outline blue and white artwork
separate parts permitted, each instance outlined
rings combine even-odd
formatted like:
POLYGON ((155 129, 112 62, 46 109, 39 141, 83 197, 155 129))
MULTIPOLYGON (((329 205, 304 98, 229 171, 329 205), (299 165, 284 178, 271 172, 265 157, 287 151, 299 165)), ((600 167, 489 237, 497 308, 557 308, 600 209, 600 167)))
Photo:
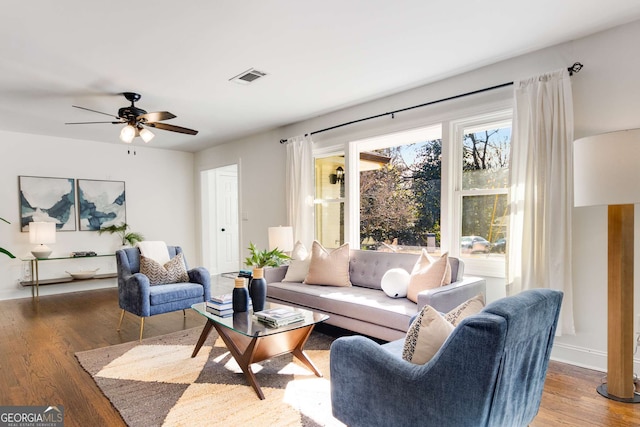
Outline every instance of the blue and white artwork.
POLYGON ((120 225, 126 222, 125 187, 125 181, 110 181, 78 179, 78 195, 79 227, 81 231, 95 231, 111 225, 120 225))
POLYGON ((56 231, 76 231, 75 198, 75 180, 71 178, 60 178, 19 176, 20 213, 21 231, 28 231, 28 224, 33 221, 50 222, 56 222, 56 231))

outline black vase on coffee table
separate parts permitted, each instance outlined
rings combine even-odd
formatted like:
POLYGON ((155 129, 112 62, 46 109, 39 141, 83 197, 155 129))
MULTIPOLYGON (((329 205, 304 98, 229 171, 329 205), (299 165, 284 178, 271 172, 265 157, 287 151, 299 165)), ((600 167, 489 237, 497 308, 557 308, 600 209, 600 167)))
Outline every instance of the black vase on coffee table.
POLYGON ((252 278, 249 284, 249 295, 252 301, 253 307, 253 312, 263 311, 266 300, 266 296, 267 284, 264 275, 263 268, 254 268, 252 278))

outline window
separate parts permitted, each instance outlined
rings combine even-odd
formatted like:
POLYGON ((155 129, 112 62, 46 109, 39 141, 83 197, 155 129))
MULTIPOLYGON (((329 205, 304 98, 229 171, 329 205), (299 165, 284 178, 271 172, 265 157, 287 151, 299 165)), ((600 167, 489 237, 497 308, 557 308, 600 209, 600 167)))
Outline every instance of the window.
POLYGON ((317 150, 315 164, 316 184, 316 237, 325 247, 334 248, 345 242, 350 242, 352 248, 405 252, 419 252, 424 248, 436 255, 444 251, 464 259, 467 273, 498 277, 504 276, 505 258, 507 249, 508 205, 508 180, 511 137, 512 109, 375 137, 317 150))
POLYGON ((325 248, 336 248, 345 242, 345 160, 344 155, 337 154, 324 157, 315 157, 315 237, 325 248))
POLYGON ((511 111, 467 120, 454 124, 454 153, 457 164, 454 197, 457 227, 453 234, 458 240, 460 256, 470 261, 472 266, 475 260, 493 261, 503 265, 507 248, 508 204, 508 186, 509 158, 511 142, 511 111))
POLYGON ((359 241, 361 249, 401 252, 418 252, 425 247, 431 252, 439 252, 440 242, 441 176, 442 149, 441 125, 436 125, 355 142, 358 159, 358 182, 352 184, 359 189, 358 195, 354 193, 351 206, 359 206, 352 222, 360 226, 354 230, 356 235, 352 241, 359 241))

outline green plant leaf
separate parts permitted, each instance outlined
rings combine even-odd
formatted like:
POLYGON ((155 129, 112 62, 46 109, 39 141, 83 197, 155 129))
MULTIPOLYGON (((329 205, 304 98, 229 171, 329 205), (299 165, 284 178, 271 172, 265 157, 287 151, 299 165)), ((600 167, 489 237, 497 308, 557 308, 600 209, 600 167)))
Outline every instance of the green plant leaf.
POLYGON ((135 232, 126 233, 123 239, 124 240, 132 246, 134 246, 136 243, 144 240, 144 236, 140 233, 135 232))
POLYGON ((122 245, 128 244, 134 247, 136 243, 144 240, 144 236, 140 233, 136 232, 131 232, 127 233, 127 230, 131 227, 126 223, 122 223, 118 225, 112 225, 105 227, 103 227, 98 230, 98 234, 100 235, 104 233, 117 234, 119 237, 122 245))
POLYGON ((3 253, 13 259, 15 256, 10 252, 5 249, 0 247, 0 253, 3 253))
POLYGON ((266 267, 279 267, 286 260, 291 258, 277 248, 270 251, 266 250, 258 250, 254 244, 251 241, 249 247, 250 257, 245 258, 245 263, 247 266, 251 266, 259 268, 266 267))
MULTIPOLYGON (((5 249, 0 247, 0 253, 2 253, 8 256, 13 259, 15 257, 12 253, 5 249)), ((5 219, 0 217, 0 219, 8 224, 10 224, 10 222, 5 219)))
POLYGON ((116 233, 120 233, 124 234, 129 227, 129 225, 125 223, 123 223, 119 225, 112 225, 105 227, 103 227, 98 230, 98 234, 100 235, 106 232, 112 234, 116 233))

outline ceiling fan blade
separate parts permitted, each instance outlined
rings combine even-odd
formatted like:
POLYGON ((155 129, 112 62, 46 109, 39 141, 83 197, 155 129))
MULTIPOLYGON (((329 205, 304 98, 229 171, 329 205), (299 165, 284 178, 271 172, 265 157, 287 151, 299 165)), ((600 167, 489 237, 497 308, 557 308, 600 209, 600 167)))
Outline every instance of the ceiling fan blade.
POLYGON ((135 119, 140 120, 144 120, 147 122, 155 122, 172 119, 178 117, 171 113, 166 111, 160 112, 152 112, 140 115, 135 119))
POLYGON ((143 123, 144 125, 155 128, 170 131, 182 133, 192 135, 196 135, 199 131, 178 126, 161 123, 143 123))
POLYGON ((72 107, 89 111, 94 112, 100 114, 106 115, 112 117, 113 117, 119 120, 121 118, 112 114, 102 112, 84 107, 73 105, 72 106, 72 107))
POLYGON ((127 122, 121 121, 93 121, 91 122, 69 122, 64 124, 66 125, 85 124, 103 124, 107 123, 112 124, 122 124, 127 122))

